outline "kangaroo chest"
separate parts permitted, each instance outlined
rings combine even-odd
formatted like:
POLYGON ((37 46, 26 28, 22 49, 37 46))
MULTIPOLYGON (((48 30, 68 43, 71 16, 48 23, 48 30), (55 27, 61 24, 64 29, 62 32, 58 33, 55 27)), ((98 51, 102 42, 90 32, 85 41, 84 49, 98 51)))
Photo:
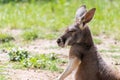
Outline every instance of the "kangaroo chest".
POLYGON ((98 64, 96 56, 96 54, 89 54, 87 55, 83 55, 83 57, 81 61, 81 64, 80 64, 76 73, 76 77, 75 75, 76 79, 74 80, 99 80, 97 79, 98 69, 98 65, 96 64, 98 64), (93 57, 94 56, 96 57, 93 57), (92 57, 92 58, 91 59, 91 57, 92 57))

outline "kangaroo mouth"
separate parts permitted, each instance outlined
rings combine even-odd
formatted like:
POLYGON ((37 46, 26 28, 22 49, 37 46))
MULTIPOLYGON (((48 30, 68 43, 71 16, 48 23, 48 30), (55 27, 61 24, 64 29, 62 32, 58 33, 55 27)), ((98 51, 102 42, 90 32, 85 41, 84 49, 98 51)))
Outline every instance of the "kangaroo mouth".
POLYGON ((57 41, 58 46, 63 47, 61 48, 65 47, 65 44, 66 40, 64 40, 61 38, 60 37, 57 41))
POLYGON ((66 47, 64 46, 66 45, 62 42, 57 45, 63 48, 66 47))
POLYGON ((71 39, 71 37, 67 39, 63 39, 61 38, 57 40, 58 46, 62 47, 62 48, 69 45, 69 43, 71 39))

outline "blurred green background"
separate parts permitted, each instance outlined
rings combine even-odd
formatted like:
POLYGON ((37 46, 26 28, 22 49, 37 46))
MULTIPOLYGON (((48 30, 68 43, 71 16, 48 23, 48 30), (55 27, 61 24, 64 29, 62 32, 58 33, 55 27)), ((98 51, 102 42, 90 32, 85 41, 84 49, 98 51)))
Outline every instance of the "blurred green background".
POLYGON ((120 17, 120 8, 120 0, 0 0, 0 42, 8 42, 16 37, 17 37, 17 39, 27 40, 42 39, 56 39, 59 35, 63 33, 63 31, 66 27, 74 22, 74 18, 76 10, 82 5, 86 5, 88 9, 90 9, 94 7, 97 9, 93 20, 89 23, 92 33, 96 36, 105 35, 112 38, 116 40, 120 40, 120 17), (13 34, 11 33, 13 29, 17 31, 13 34), (18 34, 16 33, 19 32, 21 33, 14 37, 14 34, 18 34))
MULTIPOLYGON (((0 76, 0 80, 13 80, 11 79, 7 79, 8 75, 13 73, 13 77, 16 74, 8 71, 7 68, 13 70, 27 68, 45 69, 53 71, 62 71, 61 68, 62 65, 65 66, 67 57, 63 56, 63 52, 59 55, 57 55, 57 51, 61 52, 65 50, 61 49, 54 43, 57 38, 63 33, 67 26, 71 25, 75 21, 74 19, 76 10, 82 5, 86 5, 88 10, 95 7, 96 8, 96 12, 94 17, 92 21, 88 24, 90 27, 91 31, 94 36, 94 41, 99 47, 100 45, 99 50, 101 53, 105 53, 106 54, 101 54, 106 58, 113 58, 109 60, 113 60, 115 62, 119 62, 120 56, 119 58, 120 48, 119 44, 120 38, 120 0, 0 0, 0 76), (12 63, 8 58, 5 62, 4 58, 5 59, 8 57, 13 58, 12 63), (26 49, 27 47, 27 51, 21 50, 21 48, 26 49), (42 50, 46 51, 45 53, 41 52, 42 50), (7 73, 7 76, 6 74, 5 76, 3 72, 7 73), (32 57, 26 57, 26 55, 30 56, 32 57), (2 72, 3 74, 2 76, 1 74, 2 72), (65 60, 62 59, 65 58, 65 60), (18 48, 21 47, 20 49, 18 48), (37 52, 34 51, 39 51, 37 52), (32 55, 34 54, 35 56, 32 55), (61 59, 58 58, 63 58, 61 59)), ((24 76, 24 73, 18 73, 19 74, 18 76, 23 74, 24 76)), ((64 54, 65 55, 68 53, 64 54)), ((17 70, 16 73, 17 75, 17 70)))

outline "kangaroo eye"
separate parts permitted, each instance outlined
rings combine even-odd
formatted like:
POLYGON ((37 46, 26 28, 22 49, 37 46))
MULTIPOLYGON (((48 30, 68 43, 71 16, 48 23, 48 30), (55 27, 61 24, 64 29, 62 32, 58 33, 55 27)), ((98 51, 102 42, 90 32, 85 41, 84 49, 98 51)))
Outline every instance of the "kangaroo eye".
POLYGON ((72 32, 72 33, 76 31, 77 30, 72 30, 68 32, 72 32))

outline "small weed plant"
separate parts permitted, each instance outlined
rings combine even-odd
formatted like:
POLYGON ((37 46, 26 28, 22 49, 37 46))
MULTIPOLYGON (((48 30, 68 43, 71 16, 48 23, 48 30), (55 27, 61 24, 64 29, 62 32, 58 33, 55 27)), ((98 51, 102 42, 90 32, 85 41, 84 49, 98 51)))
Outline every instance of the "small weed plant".
POLYGON ((58 58, 57 57, 55 54, 56 53, 51 53, 49 54, 40 54, 33 57, 27 58, 25 59, 21 62, 24 67, 33 68, 43 69, 53 71, 59 71, 62 70, 57 67, 59 66, 57 65, 67 62, 58 58))
POLYGON ((27 31, 25 31, 22 35, 23 39, 26 40, 36 40, 34 39, 38 38, 38 34, 37 31, 31 30, 27 31))
POLYGON ((28 58, 28 56, 29 52, 20 48, 16 49, 15 48, 11 49, 11 51, 9 53, 10 61, 21 61, 27 58, 28 58))
POLYGON ((43 54, 39 54, 32 56, 30 56, 28 51, 21 49, 12 49, 9 53, 10 61, 12 61, 16 62, 16 61, 20 62, 20 65, 24 66, 22 67, 30 68, 43 69, 53 71, 60 71, 63 70, 58 67, 60 66, 58 65, 63 64, 67 62, 64 60, 59 59, 55 53, 43 54))
POLYGON ((14 40, 14 39, 11 35, 4 33, 0 33, 0 43, 8 42, 12 40, 14 40))

